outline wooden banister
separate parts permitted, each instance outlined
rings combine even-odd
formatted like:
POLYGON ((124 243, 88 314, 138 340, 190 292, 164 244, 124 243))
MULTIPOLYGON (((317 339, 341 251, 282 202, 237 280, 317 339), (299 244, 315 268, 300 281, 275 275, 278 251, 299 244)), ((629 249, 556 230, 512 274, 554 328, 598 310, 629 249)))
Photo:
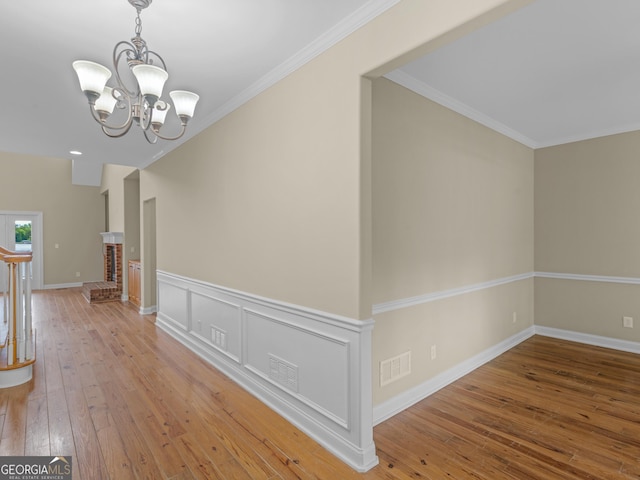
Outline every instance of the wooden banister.
POLYGON ((2 371, 13 371, 29 366, 29 375, 21 376, 13 375, 9 377, 8 386, 14 385, 17 378, 21 382, 31 379, 31 366, 35 361, 35 340, 31 315, 31 264, 33 256, 31 252, 20 252, 12 251, 0 246, 0 272, 6 280, 2 293, 3 309, 3 320, 0 330, 0 387, 6 384, 2 380, 2 371))
POLYGON ((4 261, 6 263, 12 263, 27 262, 32 260, 32 252, 21 252, 13 251, 9 250, 4 247, 0 246, 0 261, 4 261))

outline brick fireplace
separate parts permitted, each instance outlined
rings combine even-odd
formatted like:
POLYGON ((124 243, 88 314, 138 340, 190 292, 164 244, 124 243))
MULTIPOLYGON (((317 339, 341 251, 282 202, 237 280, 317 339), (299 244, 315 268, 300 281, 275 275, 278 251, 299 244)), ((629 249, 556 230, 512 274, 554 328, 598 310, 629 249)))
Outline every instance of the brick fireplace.
POLYGON ((100 303, 112 301, 118 301, 122 299, 123 289, 123 263, 122 254, 123 234, 118 232, 106 232, 101 234, 103 238, 103 268, 104 272, 103 281, 99 282, 88 282, 83 284, 83 295, 89 303, 100 303))

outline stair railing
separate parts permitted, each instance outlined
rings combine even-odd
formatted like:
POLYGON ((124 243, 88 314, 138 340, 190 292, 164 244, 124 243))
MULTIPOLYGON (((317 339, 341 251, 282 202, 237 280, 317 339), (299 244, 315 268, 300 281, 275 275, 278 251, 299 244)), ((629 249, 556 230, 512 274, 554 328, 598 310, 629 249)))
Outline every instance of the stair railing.
POLYGON ((35 361, 35 354, 32 322, 31 299, 31 272, 32 252, 16 252, 0 247, 0 270, 4 270, 5 279, 3 291, 3 332, 7 333, 4 339, 0 337, 1 346, 7 349, 3 359, 6 363, 0 366, 0 370, 19 368, 31 364, 35 361))

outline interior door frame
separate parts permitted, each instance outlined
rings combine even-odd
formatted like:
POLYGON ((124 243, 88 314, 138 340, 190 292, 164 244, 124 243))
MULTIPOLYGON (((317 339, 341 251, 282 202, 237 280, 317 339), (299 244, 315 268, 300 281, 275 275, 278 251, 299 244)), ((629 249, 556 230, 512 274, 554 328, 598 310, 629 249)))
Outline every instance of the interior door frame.
MULTIPOLYGON (((3 215, 8 221, 5 222, 5 228, 4 237, 9 237, 9 231, 13 232, 12 228, 16 219, 32 220, 32 251, 33 255, 32 268, 32 290, 40 290, 44 288, 44 277, 43 238, 43 213, 36 211, 0 211, 0 215, 3 215)), ((6 246, 8 249, 15 249, 15 237, 12 236, 11 244, 6 246)))

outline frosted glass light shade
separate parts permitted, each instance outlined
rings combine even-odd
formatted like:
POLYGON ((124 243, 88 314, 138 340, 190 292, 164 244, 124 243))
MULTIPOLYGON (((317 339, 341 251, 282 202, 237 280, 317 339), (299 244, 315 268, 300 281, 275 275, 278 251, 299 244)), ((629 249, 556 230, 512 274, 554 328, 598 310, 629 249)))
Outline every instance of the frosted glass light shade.
POLYGON ((95 103, 94 107, 96 111, 101 111, 110 114, 112 113, 117 102, 117 100, 113 95, 113 88, 106 86, 98 99, 95 103))
POLYGON ((166 103, 162 101, 157 101, 153 110, 153 111, 151 120, 152 124, 156 124, 163 125, 165 121, 166 116, 172 105, 166 103))
POLYGON ((89 91, 99 95, 103 92, 107 81, 111 76, 111 71, 107 68, 99 64, 89 61, 79 60, 72 63, 73 67, 77 74, 82 91, 85 92, 89 91))
POLYGON ((177 90, 175 91, 171 91, 169 95, 173 101, 177 116, 185 116, 192 119, 195 109, 196 105, 200 97, 196 94, 188 91, 177 90))
POLYGON ((132 67, 132 71, 136 78, 142 95, 157 98, 161 97, 163 88, 165 83, 168 78, 168 73, 161 68, 152 65, 140 64, 132 67))

